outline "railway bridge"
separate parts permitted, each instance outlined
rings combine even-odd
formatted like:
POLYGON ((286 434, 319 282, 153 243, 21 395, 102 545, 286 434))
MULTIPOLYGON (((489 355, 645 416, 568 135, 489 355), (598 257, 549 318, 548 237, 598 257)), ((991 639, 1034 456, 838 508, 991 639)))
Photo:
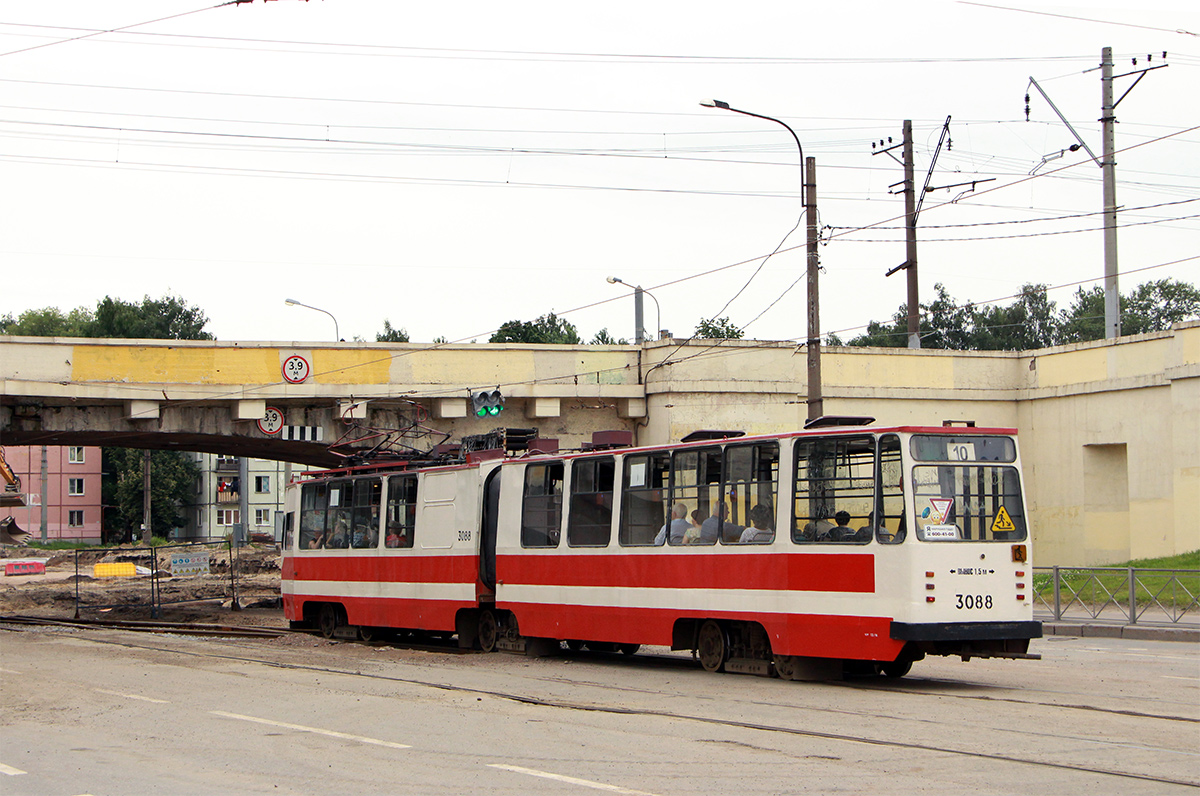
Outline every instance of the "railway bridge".
MULTIPOLYGON (((740 429, 752 434, 801 428, 807 415, 806 356, 787 341, 658 340, 638 346, 453 345, 65 339, 0 336, 0 444, 105 445, 204 451, 328 466, 342 461, 336 452, 379 444, 381 432, 401 430, 400 441, 423 450, 444 438, 488 432, 497 426, 532 427, 568 448, 577 448, 599 430, 630 430, 639 444, 667 443, 698 429, 740 429), (499 417, 476 418, 469 408, 471 391, 500 388, 507 406, 499 417)), ((1169 331, 1025 352, 983 352, 850 348, 827 349, 822 355, 824 414, 871 416, 886 424, 935 425, 950 419, 1019 429, 1033 530, 1044 557, 1061 563, 1091 564, 1200 549, 1200 525, 1194 517, 1200 487, 1200 321, 1177 324, 1169 331), (1152 534, 1137 518, 1154 517, 1152 534)))

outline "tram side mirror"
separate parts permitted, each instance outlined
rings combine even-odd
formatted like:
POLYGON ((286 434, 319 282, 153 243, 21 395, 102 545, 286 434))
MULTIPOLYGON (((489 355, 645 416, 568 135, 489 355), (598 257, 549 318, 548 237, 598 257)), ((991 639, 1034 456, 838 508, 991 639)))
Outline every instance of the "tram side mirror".
POLYGON ((1012 561, 1015 563, 1026 563, 1027 559, 1027 548, 1025 544, 1016 544, 1012 546, 1012 561))

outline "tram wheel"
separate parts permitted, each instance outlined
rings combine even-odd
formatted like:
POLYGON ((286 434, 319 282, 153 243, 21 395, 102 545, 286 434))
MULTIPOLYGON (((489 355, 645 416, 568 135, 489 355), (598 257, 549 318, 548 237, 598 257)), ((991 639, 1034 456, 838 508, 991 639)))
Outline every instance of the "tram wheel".
POLYGON ((499 625, 494 612, 489 609, 483 609, 479 615, 478 630, 478 638, 481 650, 489 653, 495 651, 499 635, 499 625))
POLYGON ((378 638, 379 634, 376 628, 368 626, 358 626, 358 634, 359 640, 366 642, 370 642, 378 638))
POLYGON ((620 644, 618 648, 621 653, 631 656, 636 654, 640 649, 640 644, 628 643, 624 644, 620 644))
POLYGON ((725 662, 728 656, 728 645, 725 632, 715 620, 706 620, 700 629, 697 639, 697 652, 701 664, 706 671, 713 672, 723 671, 725 662))
POLYGON ((578 652, 582 650, 584 646, 584 642, 581 640, 567 640, 566 644, 569 650, 573 652, 578 652))
POLYGON ((795 656, 782 655, 778 655, 774 657, 775 671, 778 677, 785 680, 794 680, 797 670, 797 660, 795 656))
POLYGON ((896 679, 904 677, 911 669, 912 661, 907 659, 902 658, 895 661, 884 663, 880 666, 880 670, 886 677, 896 679))
POLYGON ((325 604, 321 606, 318 618, 318 624, 319 630, 322 636, 327 639, 332 639, 334 635, 341 623, 338 607, 332 604, 325 604))

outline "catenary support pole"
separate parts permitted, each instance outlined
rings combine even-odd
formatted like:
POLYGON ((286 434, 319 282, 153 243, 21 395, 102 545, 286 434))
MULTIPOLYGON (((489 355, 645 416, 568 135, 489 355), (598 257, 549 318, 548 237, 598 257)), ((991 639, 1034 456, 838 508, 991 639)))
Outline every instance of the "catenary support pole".
POLYGON ((805 159, 805 198, 807 225, 807 286, 808 290, 807 347, 807 378, 808 384, 807 419, 812 420, 824 415, 821 376, 821 353, 818 281, 819 274, 818 237, 816 203, 816 169, 815 158, 810 157, 805 159))
POLYGON ((1104 286, 1105 308, 1105 335, 1109 338, 1119 337, 1121 333, 1119 288, 1118 279, 1117 218, 1115 160, 1115 108, 1113 100, 1113 64, 1111 47, 1103 47, 1102 52, 1101 72, 1102 98, 1102 162, 1104 213, 1104 250, 1105 272, 1104 286))
POLYGON ((914 169, 914 158, 911 120, 903 120, 903 144, 906 250, 907 294, 907 316, 908 348, 917 349, 921 347, 919 323, 920 312, 918 284, 916 228, 916 203, 914 169))

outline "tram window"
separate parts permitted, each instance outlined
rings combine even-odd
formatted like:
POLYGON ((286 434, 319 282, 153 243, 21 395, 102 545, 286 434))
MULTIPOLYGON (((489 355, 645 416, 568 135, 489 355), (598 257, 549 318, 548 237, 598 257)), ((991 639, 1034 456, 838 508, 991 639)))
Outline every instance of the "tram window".
POLYGON ((667 516, 663 500, 668 497, 670 478, 670 455, 666 451, 640 455, 632 455, 624 457, 622 508, 619 541, 622 546, 639 546, 652 545, 659 530, 664 524, 667 516))
POLYGON ((567 522, 567 540, 569 546, 586 546, 605 547, 609 544, 611 533, 614 483, 615 475, 615 461, 611 456, 602 458, 575 460, 572 465, 571 476, 570 501, 567 522))
POLYGON ((350 546, 356 548, 373 548, 378 546, 379 528, 379 518, 382 494, 382 484, 379 478, 362 479, 355 482, 354 499, 351 520, 350 546))
POLYGON ((521 531, 522 547, 558 547, 560 535, 564 470, 562 461, 526 465, 521 531))
POLYGON ((913 459, 920 461, 967 461, 1014 462, 1016 458, 1015 444, 1011 438, 1005 437, 934 435, 914 435, 909 443, 913 459))
POLYGON ((866 543, 873 536, 867 528, 874 505, 875 483, 875 443, 872 437, 836 437, 798 440, 796 444, 795 489, 792 536, 796 543, 866 543))
POLYGON ((676 451, 672 457, 671 489, 671 504, 683 503, 689 517, 692 511, 698 511, 703 521, 691 544, 715 544, 719 537, 726 536, 735 540, 741 535, 741 527, 733 526, 729 511, 731 502, 736 509, 736 497, 727 503, 722 492, 723 476, 722 450, 718 447, 676 451))
POLYGON ((287 512, 284 514, 283 535, 283 550, 290 550, 293 544, 295 512, 287 512))
POLYGON ((328 496, 328 483, 306 483, 301 486, 300 533, 299 545, 300 549, 319 549, 325 546, 325 530, 328 496))
POLYGON ((417 501, 417 475, 391 476, 388 481, 388 493, 386 517, 385 547, 390 548, 412 548, 414 541, 415 520, 417 501))
POLYGON ((1026 538, 1027 532, 1017 468, 1007 466, 946 464, 934 466, 917 466, 913 468, 913 494, 918 539, 929 541, 1020 541, 1026 538))
POLYGON ((880 519, 872 525, 870 521, 866 527, 873 530, 878 541, 887 544, 896 544, 904 541, 907 533, 906 524, 905 499, 903 494, 901 448, 899 437, 892 435, 885 435, 880 438, 880 450, 878 476, 879 480, 875 513, 871 520, 880 519))
POLYGON ((748 445, 728 445, 725 450, 724 492, 729 501, 728 522, 741 529, 734 539, 732 533, 721 535, 732 543, 769 543, 775 539, 775 506, 779 461, 778 443, 748 445))
POLYGON ((325 547, 330 548, 345 548, 349 546, 352 517, 354 484, 351 480, 332 482, 329 487, 329 495, 328 510, 326 520, 326 532, 327 536, 325 547))

